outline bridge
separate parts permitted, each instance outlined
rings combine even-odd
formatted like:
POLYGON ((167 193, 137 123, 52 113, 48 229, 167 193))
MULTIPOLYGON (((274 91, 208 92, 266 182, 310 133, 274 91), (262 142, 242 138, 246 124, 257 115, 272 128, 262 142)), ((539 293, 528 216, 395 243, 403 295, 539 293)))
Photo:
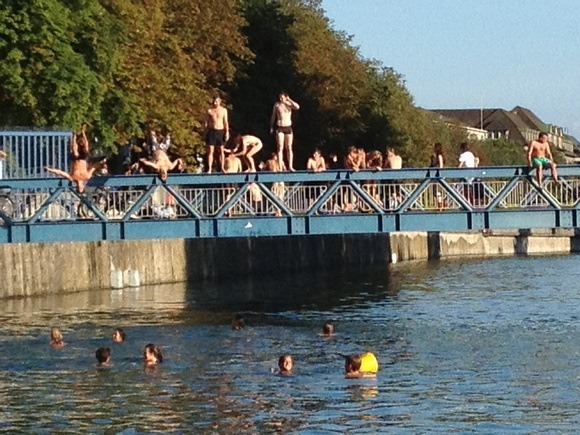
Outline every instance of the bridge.
POLYGON ((559 169, 560 183, 555 183, 546 172, 544 187, 540 188, 534 178, 535 172, 526 167, 436 168, 416 168, 376 171, 347 171, 220 174, 171 174, 165 183, 152 175, 95 177, 84 194, 79 194, 71 183, 60 178, 0 179, 0 243, 119 240, 131 239, 251 237, 353 233, 385 233, 401 231, 459 231, 532 228, 574 228, 578 226, 580 206, 580 167, 562 165, 559 169))

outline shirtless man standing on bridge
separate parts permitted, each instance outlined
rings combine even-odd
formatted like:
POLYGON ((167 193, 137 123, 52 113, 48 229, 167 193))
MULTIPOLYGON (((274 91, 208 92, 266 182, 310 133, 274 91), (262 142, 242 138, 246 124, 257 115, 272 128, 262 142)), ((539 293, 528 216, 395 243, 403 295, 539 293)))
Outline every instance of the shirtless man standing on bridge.
POLYGON ((536 175, 539 186, 541 189, 543 186, 543 169, 550 167, 553 180, 558 183, 558 179, 555 162, 553 162, 553 158, 548 141, 548 134, 541 132, 539 135, 537 140, 533 140, 528 146, 527 159, 528 165, 536 168, 536 175))
POLYGON ((57 169, 45 165, 45 170, 70 181, 77 184, 78 192, 83 194, 87 181, 93 176, 94 172, 102 166, 106 162, 106 158, 102 159, 94 165, 89 164, 90 154, 90 149, 89 142, 86 135, 86 128, 84 124, 81 129, 80 136, 73 134, 71 142, 71 153, 70 158, 71 162, 70 173, 57 169))
POLYGON ((286 149, 288 165, 289 171, 295 171, 293 163, 293 134, 291 114, 293 110, 297 110, 301 107, 296 102, 291 99, 287 93, 283 92, 279 94, 279 100, 274 104, 271 118, 270 129, 271 135, 275 130, 276 138, 278 160, 281 170, 285 170, 283 151, 286 149))
POLYGON ((207 173, 211 173, 213 168, 215 146, 218 146, 219 156, 218 154, 220 168, 223 173, 224 171, 224 163, 225 158, 224 149, 224 144, 229 140, 229 126, 227 109, 221 106, 222 99, 217 95, 213 100, 212 107, 208 108, 206 123, 205 122, 206 134, 205 139, 207 151, 207 173))

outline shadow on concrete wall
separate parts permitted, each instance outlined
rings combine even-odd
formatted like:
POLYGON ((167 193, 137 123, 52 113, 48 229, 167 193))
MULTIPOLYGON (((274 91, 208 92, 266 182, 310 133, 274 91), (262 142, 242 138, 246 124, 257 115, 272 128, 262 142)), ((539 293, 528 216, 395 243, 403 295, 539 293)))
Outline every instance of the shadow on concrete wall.
POLYGON ((200 281, 252 276, 256 277, 275 276, 282 274, 297 274, 310 271, 335 271, 341 268, 367 266, 385 266, 389 263, 391 247, 389 234, 342 235, 269 237, 214 239, 191 239, 186 241, 187 275, 189 281, 200 281))
POLYGON ((570 238, 570 251, 574 253, 580 253, 580 228, 575 228, 574 231, 574 236, 570 238))
POLYGON ((428 255, 429 260, 437 260, 441 258, 441 251, 440 232, 436 231, 431 232, 427 232, 428 255))
POLYGON ((515 253, 518 255, 527 255, 529 251, 529 237, 532 236, 532 229, 520 229, 517 236, 515 237, 514 242, 515 253))

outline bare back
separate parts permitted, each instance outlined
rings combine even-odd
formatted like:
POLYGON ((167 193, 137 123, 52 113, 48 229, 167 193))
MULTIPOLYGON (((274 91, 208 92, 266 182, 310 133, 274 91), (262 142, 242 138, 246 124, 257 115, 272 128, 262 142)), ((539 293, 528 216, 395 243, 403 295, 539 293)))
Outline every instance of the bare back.
POLYGON ((389 155, 387 161, 388 159, 388 167, 392 169, 401 169, 402 167, 402 159, 400 156, 396 155, 389 155))
POLYGON ((242 167, 241 160, 233 154, 231 154, 225 159, 224 164, 224 172, 227 173, 237 173, 242 172, 242 167))
POLYGON ((267 171, 274 172, 280 172, 280 166, 276 158, 271 158, 266 161, 265 168, 267 171))
POLYGON ((161 168, 165 168, 171 165, 171 163, 166 153, 162 150, 157 150, 153 153, 152 160, 153 162, 161 168))
POLYGON ((84 182, 88 181, 92 176, 95 169, 90 167, 89 166, 86 160, 76 160, 71 163, 70 173, 70 177, 74 183, 79 181, 84 182))

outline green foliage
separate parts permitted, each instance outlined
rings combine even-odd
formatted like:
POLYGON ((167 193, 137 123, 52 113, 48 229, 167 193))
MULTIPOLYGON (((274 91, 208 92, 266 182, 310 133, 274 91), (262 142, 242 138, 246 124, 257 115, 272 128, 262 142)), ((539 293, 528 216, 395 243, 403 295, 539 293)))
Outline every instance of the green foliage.
POLYGON ((212 96, 219 92, 231 110, 230 123, 237 132, 256 134, 265 141, 263 156, 274 149, 273 138, 269 134, 270 114, 279 92, 285 89, 302 107, 295 114, 296 159, 300 168, 314 147, 342 155, 350 144, 370 150, 393 146, 400 152, 407 166, 426 166, 434 142, 443 142, 452 154, 451 146, 466 139, 461 129, 443 124, 439 119, 416 107, 401 75, 392 69, 362 58, 348 36, 333 29, 318 0, 222 0, 218 2, 197 0, 5 0, 0 6, 0 115, 6 125, 56 126, 74 129, 87 122, 102 148, 109 150, 150 128, 171 132, 176 152, 191 163, 195 153, 203 151, 203 125, 212 96))
POLYGON ((476 156, 480 158, 480 165, 483 166, 520 165, 526 165, 526 150, 522 145, 515 142, 504 139, 486 139, 488 140, 477 142, 473 142, 472 147, 472 151, 476 156))

